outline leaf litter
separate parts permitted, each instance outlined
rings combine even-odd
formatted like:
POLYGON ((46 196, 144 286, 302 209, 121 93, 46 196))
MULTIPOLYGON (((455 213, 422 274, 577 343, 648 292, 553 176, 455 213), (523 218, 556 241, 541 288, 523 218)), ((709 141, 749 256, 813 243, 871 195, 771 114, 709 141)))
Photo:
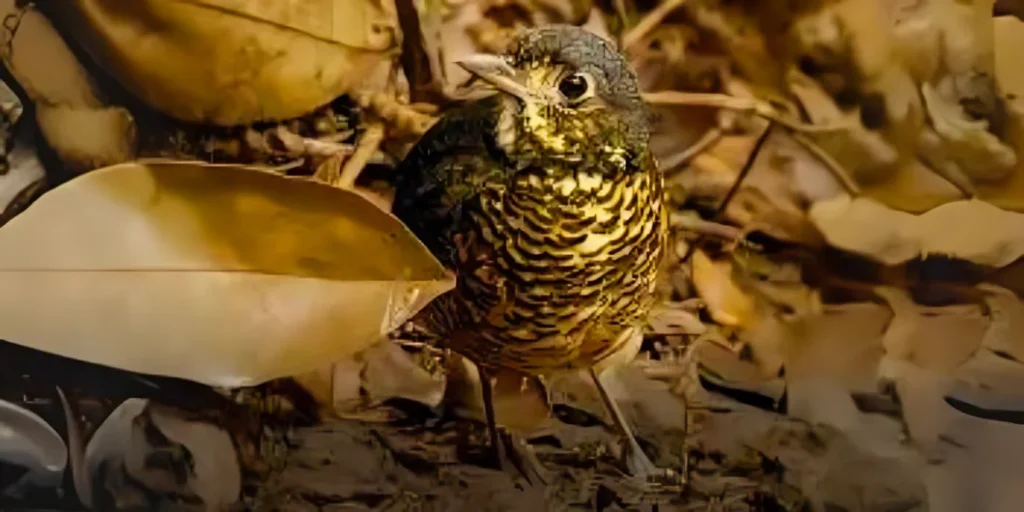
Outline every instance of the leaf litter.
POLYGON ((800 3, 569 1, 281 2, 272 6, 220 0, 148 2, 129 8, 95 0, 75 0, 67 5, 4 3, 3 60, 16 102, 4 100, 5 154, 0 276, 6 280, 0 328, 7 436, 0 440, 0 464, 21 468, 0 482, 4 502, 113 510, 141 506, 210 511, 236 505, 259 510, 608 510, 622 509, 711 510, 1017 510, 1024 412, 1019 265, 1021 84, 1015 53, 1024 32, 1017 17, 992 14, 994 2, 844 0, 800 3), (451 278, 389 214, 394 165, 449 104, 469 97, 457 59, 474 51, 497 51, 517 29, 547 23, 582 24, 626 49, 657 119, 652 146, 665 174, 674 233, 659 304, 651 314, 637 360, 602 377, 653 461, 678 473, 680 486, 642 489, 615 468, 622 451, 593 383, 580 374, 544 381, 500 374, 496 386, 497 418, 524 450, 518 465, 544 477, 543 486, 479 466, 483 408, 473 363, 426 344, 404 320, 451 285, 451 278), (67 467, 73 486, 50 481, 67 467), (44 55, 67 64, 40 67, 44 55))

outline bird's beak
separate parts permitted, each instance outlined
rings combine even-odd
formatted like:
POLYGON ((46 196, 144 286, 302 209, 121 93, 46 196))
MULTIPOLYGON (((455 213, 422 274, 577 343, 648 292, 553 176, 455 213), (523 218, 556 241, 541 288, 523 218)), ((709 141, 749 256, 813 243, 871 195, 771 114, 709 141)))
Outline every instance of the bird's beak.
POLYGON ((455 62, 460 66, 475 76, 483 80, 499 90, 525 101, 536 100, 538 95, 523 83, 523 79, 505 59, 497 55, 485 54, 475 54, 455 62))

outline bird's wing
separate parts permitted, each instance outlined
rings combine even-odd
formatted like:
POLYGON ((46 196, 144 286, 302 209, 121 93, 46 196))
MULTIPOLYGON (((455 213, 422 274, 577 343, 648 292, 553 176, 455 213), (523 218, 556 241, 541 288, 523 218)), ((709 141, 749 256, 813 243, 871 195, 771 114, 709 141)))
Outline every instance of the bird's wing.
POLYGON ((443 263, 452 269, 456 264, 453 236, 461 230, 464 210, 474 199, 483 186, 490 181, 503 178, 506 166, 503 155, 495 147, 493 137, 497 107, 496 98, 489 98, 479 102, 451 110, 426 133, 398 167, 396 195, 392 211, 434 254, 443 263))

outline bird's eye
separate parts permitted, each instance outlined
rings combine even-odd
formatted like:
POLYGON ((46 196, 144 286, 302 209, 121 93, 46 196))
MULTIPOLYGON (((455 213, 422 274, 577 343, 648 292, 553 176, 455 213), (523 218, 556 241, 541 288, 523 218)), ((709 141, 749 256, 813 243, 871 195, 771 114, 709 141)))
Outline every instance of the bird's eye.
POLYGON ((579 100, 590 92, 590 82, 587 76, 581 73, 574 73, 562 79, 558 86, 559 90, 565 97, 571 101, 579 100))

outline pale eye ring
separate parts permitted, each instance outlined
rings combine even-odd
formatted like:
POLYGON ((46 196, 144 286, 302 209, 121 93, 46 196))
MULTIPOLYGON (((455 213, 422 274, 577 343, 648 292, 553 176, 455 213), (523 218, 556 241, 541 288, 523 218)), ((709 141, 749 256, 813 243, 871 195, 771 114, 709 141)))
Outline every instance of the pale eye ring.
POLYGON ((577 72, 566 76, 559 81, 558 88, 560 93, 571 102, 578 102, 584 100, 592 94, 592 80, 590 76, 585 73, 581 73, 577 72))

